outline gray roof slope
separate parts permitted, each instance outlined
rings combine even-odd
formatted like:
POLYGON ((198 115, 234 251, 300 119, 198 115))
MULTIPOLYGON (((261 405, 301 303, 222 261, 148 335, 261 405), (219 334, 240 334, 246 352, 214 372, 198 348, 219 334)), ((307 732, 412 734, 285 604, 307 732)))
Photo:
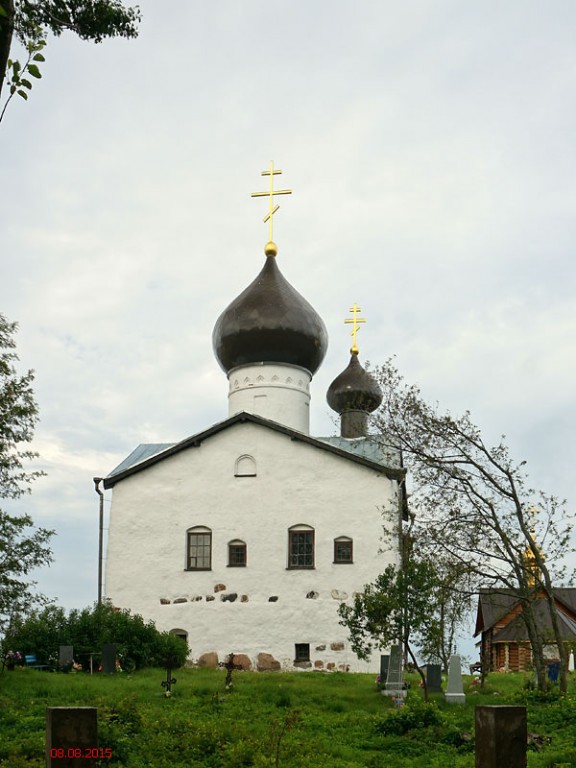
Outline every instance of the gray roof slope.
MULTIPOLYGON (((518 592, 512 589, 487 589, 480 591, 479 598, 477 622, 474 635, 484 632, 494 626, 498 621, 509 613, 519 601, 518 592)), ((554 594, 558 601, 562 603, 576 615, 576 588, 554 588, 554 594)), ((545 610, 546 600, 540 598, 534 603, 537 620, 543 622, 542 626, 550 627, 550 620, 549 611, 545 610)), ((508 637, 506 635, 508 628, 516 625, 518 621, 524 626, 522 620, 516 619, 493 636, 499 640, 510 639, 524 639, 508 637)), ((576 623, 568 616, 560 612, 560 616, 564 617, 569 632, 576 631, 576 623)), ((574 637, 570 633, 568 637, 574 637)))
POLYGON ((216 424, 200 433, 173 444, 141 444, 104 479, 104 487, 108 489, 127 477, 144 469, 187 448, 198 447, 203 441, 235 424, 248 422, 260 425, 287 436, 293 440, 305 443, 384 474, 391 479, 403 480, 406 472, 397 465, 390 467, 382 461, 385 457, 381 452, 378 461, 374 458, 376 454, 373 447, 369 447, 362 441, 348 441, 341 438, 315 438, 275 422, 253 414, 242 412, 216 424))
POLYGON ((140 462, 173 446, 176 443, 152 443, 150 444, 140 444, 116 467, 109 473, 109 477, 118 474, 140 462))
POLYGON ((501 618, 510 612, 519 599, 516 591, 509 589, 499 589, 497 590, 481 590, 479 594, 478 612, 475 632, 475 636, 481 632, 490 629, 501 618))
POLYGON ((400 468, 400 450, 391 446, 383 445, 379 438, 370 436, 358 438, 346 438, 338 436, 333 436, 329 437, 317 437, 316 439, 373 461, 391 467, 400 468))
MULTIPOLYGON (((519 616, 493 635, 492 642, 511 642, 528 641, 528 635, 525 623, 519 616)), ((552 639, 553 635, 552 623, 547 601, 544 598, 536 600, 533 604, 533 611, 535 619, 539 628, 552 639)), ((576 621, 561 611, 559 611, 558 616, 561 635, 566 640, 572 640, 576 638, 576 621)))

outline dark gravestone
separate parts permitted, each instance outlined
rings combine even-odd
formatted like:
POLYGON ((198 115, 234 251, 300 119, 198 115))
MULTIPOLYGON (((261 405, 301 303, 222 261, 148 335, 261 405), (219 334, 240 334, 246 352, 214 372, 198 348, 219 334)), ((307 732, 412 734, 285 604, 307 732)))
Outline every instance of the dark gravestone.
POLYGON ((71 666, 73 662, 74 658, 73 646, 61 645, 59 648, 59 667, 71 666))
POLYGON ((102 652, 102 672, 111 674, 116 672, 116 662, 117 652, 115 644, 104 644, 102 652))
POLYGON ((426 677, 428 692, 431 693, 441 693, 442 689, 441 685, 442 681, 441 672, 441 666, 437 664, 428 664, 426 667, 426 677))
POLYGON ((383 685, 386 681, 388 672, 390 655, 386 654, 380 656, 380 681, 383 685))
POLYGON ((97 709, 92 707, 46 707, 46 768, 91 768, 97 764, 98 752, 97 727, 97 709))
POLYGON ((493 706, 484 705, 475 707, 475 720, 476 768, 527 768, 527 719, 525 706, 509 706, 505 705, 493 706))

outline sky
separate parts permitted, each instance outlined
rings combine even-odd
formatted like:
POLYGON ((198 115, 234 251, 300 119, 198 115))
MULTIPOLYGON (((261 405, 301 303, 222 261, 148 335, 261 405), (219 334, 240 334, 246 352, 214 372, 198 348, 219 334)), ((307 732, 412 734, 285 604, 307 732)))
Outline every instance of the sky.
POLYGON ((330 337, 329 352, 312 385, 311 434, 330 435, 338 430, 325 399, 326 388, 349 360, 348 310, 356 301, 367 321, 358 335, 361 360, 378 364, 391 356, 408 381, 420 385, 423 395, 456 415, 468 408, 490 444, 505 434, 513 455, 526 461, 532 485, 575 503, 576 361, 576 243, 576 6, 572 0, 470 0, 373 0, 247 1, 142 0, 140 38, 91 44, 66 34, 48 41, 42 80, 35 81, 29 102, 13 100, 0 127, 0 312, 19 323, 17 341, 21 370, 33 369, 41 418, 33 446, 41 456, 35 466, 48 473, 16 507, 41 525, 55 529, 53 565, 36 573, 39 588, 67 608, 89 606, 97 597, 98 501, 92 477, 107 475, 138 443, 179 441, 227 417, 227 381, 212 353, 211 331, 220 312, 258 274, 264 259, 266 200, 249 197, 268 183, 259 175, 273 161, 283 172, 276 185, 294 192, 279 199, 274 232, 281 272, 323 317, 330 337))

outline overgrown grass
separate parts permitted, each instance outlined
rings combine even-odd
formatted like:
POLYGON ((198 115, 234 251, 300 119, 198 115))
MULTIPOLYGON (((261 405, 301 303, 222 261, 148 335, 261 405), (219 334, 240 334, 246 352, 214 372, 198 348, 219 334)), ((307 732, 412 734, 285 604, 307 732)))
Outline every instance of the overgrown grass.
POLYGON ((224 670, 181 669, 176 672, 177 681, 171 698, 164 698, 161 683, 166 674, 160 669, 107 677, 82 674, 53 674, 27 670, 6 671, 0 678, 0 767, 5 768, 43 768, 45 715, 46 706, 95 706, 98 710, 100 746, 111 748, 114 757, 99 764, 118 768, 228 768, 281 766, 285 768, 380 768, 391 764, 397 768, 472 768, 474 764, 473 720, 475 704, 527 703, 529 731, 539 736, 528 756, 529 768, 576 768, 576 684, 571 680, 571 694, 561 699, 555 692, 544 698, 525 688, 528 678, 521 675, 491 675, 484 690, 468 687, 466 705, 447 705, 440 694, 429 706, 423 704, 415 678, 405 708, 395 709, 391 701, 377 692, 373 676, 341 673, 234 673, 234 690, 224 692, 224 670))

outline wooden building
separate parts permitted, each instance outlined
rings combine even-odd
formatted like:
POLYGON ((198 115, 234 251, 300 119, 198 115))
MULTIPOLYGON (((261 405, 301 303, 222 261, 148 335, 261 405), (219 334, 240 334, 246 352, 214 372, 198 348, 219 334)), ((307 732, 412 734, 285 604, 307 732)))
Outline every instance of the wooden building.
MULTIPOLYGON (((532 651, 526 627, 521 615, 522 611, 522 604, 517 592, 513 590, 494 589, 480 591, 478 604, 475 637, 480 636, 480 655, 483 664, 487 665, 486 672, 495 671, 522 671, 532 664, 532 651)), ((570 646, 576 645, 576 588, 557 588, 554 593, 564 642, 570 646)), ((551 662, 558 659, 558 649, 554 642, 549 607, 543 591, 535 600, 533 608, 539 626, 545 637, 551 640, 544 648, 545 655, 551 662)))

